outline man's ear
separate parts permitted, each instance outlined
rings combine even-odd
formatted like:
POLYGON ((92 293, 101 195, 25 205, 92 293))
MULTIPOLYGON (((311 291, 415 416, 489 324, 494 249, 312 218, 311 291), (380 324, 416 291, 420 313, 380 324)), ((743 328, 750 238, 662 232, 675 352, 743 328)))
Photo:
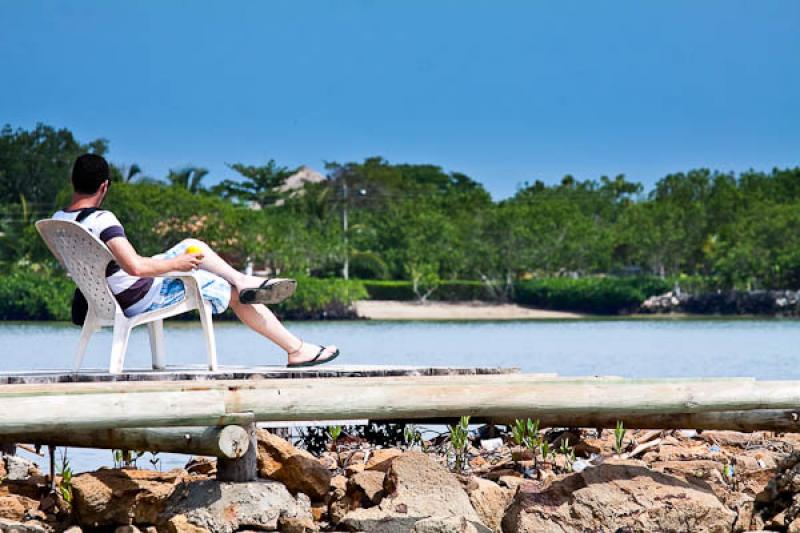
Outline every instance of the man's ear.
POLYGON ((109 188, 110 182, 110 180, 105 180, 100 186, 98 191, 101 193, 101 202, 106 196, 109 188))

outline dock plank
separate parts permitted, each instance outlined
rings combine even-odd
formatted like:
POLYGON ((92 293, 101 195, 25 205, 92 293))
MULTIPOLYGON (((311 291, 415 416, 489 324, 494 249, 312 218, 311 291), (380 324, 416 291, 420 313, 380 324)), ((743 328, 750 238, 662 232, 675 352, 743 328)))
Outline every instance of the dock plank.
POLYGON ((117 375, 109 374, 105 369, 84 369, 78 372, 62 369, 0 372, 0 385, 31 384, 108 382, 236 380, 269 379, 376 377, 420 376, 475 375, 519 374, 519 368, 479 367, 402 366, 366 365, 332 365, 303 368, 287 368, 283 366, 221 366, 217 371, 210 371, 202 366, 191 366, 169 367, 163 370, 141 369, 131 369, 117 375))

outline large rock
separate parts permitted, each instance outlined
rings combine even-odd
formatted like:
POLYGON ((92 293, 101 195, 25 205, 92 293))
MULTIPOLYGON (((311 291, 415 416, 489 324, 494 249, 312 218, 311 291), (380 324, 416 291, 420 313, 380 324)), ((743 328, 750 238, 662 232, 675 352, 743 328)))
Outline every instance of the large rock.
POLYGON ((701 489, 677 477, 652 471, 639 461, 610 461, 552 483, 549 487, 542 488, 533 484, 522 485, 503 520, 503 531, 507 533, 533 533, 630 530, 635 531, 709 532, 730 532, 737 515, 722 504, 712 492, 701 489))
POLYGON ((471 477, 467 485, 467 491, 471 503, 481 520, 488 528, 497 533, 501 533, 501 522, 507 508, 512 501, 516 490, 504 487, 502 487, 493 481, 476 477, 471 477))
POLYGON ((38 509, 39 505, 38 501, 27 497, 13 494, 0 495, 0 518, 15 521, 23 521, 27 515, 38 509))
POLYGON ((419 521, 415 523, 412 533, 478 533, 479 529, 474 524, 463 517, 431 517, 419 521))
POLYGON ((726 494, 730 493, 730 487, 725 481, 723 473, 724 465, 720 462, 708 460, 687 460, 685 461, 671 461, 655 462, 649 466, 655 471, 663 473, 681 478, 703 490, 711 490, 719 498, 723 498, 726 494))
POLYGON ((6 472, 4 477, 9 480, 24 480, 33 475, 39 475, 40 473, 36 464, 29 460, 16 456, 9 455, 5 457, 5 468, 6 472))
POLYGON ((192 524, 185 515, 176 515, 171 517, 166 523, 161 526, 161 529, 166 533, 211 533, 208 529, 192 524))
POLYGON ((387 472, 392 462, 392 461, 403 453, 401 450, 394 448, 390 448, 386 449, 375 449, 371 454, 365 465, 365 470, 375 470, 383 472, 387 472))
POLYGON ((482 524, 466 493, 457 479, 442 466, 421 452, 408 452, 394 458, 387 472, 384 487, 385 496, 378 506, 365 509, 356 509, 346 514, 339 524, 353 531, 367 531, 376 533, 412 530, 417 522, 430 517, 446 518, 451 517, 463 518, 481 532, 491 531, 482 524))
POLYGON ((240 529, 271 530, 278 530, 280 521, 292 522, 303 521, 308 524, 313 523, 309 500, 304 494, 294 498, 282 483, 267 480, 242 483, 228 483, 211 480, 182 483, 174 492, 165 505, 160 521, 173 531, 200 533, 206 530, 215 533, 232 533, 240 529))
POLYGON ((295 447, 287 441, 264 430, 259 430, 257 435, 258 441, 258 470, 261 477, 282 482, 292 493, 302 492, 317 501, 323 500, 329 489, 332 476, 331 472, 309 453, 295 447))
POLYGON ((188 518, 181 514, 172 517, 164 524, 160 526, 162 531, 166 533, 212 533, 204 527, 197 526, 191 523, 188 518))
POLYGON ((759 432, 751 433, 746 433, 724 430, 706 430, 698 435, 698 438, 710 444, 717 444, 721 446, 730 446, 744 448, 753 443, 764 441, 764 434, 759 432))
POLYGON ((51 533, 53 529, 37 521, 30 521, 22 522, 0 518, 0 532, 7 533, 51 533))
POLYGON ((783 514, 782 525, 794 532, 800 533, 800 451, 795 451, 781 462, 773 479, 771 479, 763 491, 756 495, 757 509, 762 517, 766 520, 771 516, 778 514, 783 514))
POLYGON ((163 473, 153 471, 130 469, 102 469, 97 471, 76 476, 72 482, 75 514, 81 526, 93 528, 102 526, 135 524, 155 524, 164 503, 170 496, 178 484, 188 477, 183 470, 175 470, 163 473))
POLYGON ((369 470, 357 474, 350 478, 348 490, 353 500, 358 502, 360 507, 370 507, 379 503, 384 494, 384 489, 385 473, 378 471, 369 470))

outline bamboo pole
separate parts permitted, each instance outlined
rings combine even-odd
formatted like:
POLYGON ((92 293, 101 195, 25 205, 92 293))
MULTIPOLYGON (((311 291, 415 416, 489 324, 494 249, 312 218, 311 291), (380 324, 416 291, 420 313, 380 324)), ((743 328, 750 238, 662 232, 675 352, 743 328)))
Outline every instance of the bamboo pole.
POLYGON ((605 417, 609 420, 635 416, 690 414, 723 411, 742 411, 758 409, 787 410, 800 408, 800 381, 758 381, 750 379, 628 380, 617 378, 547 378, 517 375, 506 379, 483 376, 457 376, 285 379, 206 382, 78 383, 47 385, 13 385, 0 387, 0 434, 47 430, 101 429, 131 427, 221 425, 225 419, 239 413, 251 413, 255 421, 328 420, 341 418, 380 420, 404 418, 425 419, 467 415, 490 418, 605 417))
POLYGON ((29 432, 0 435, 0 442, 9 443, 22 442, 43 445, 109 449, 117 449, 191 454, 209 456, 234 460, 244 457, 250 446, 250 434, 245 428, 233 425, 228 426, 160 428, 147 429, 137 428, 80 431, 51 431, 29 432))

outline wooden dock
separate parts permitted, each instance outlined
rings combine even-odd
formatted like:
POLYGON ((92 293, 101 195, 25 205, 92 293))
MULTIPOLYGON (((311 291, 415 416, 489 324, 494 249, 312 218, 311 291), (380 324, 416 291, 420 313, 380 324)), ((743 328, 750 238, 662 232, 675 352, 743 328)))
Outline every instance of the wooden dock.
POLYGON ((222 460, 224 479, 241 480, 253 475, 252 467, 242 470, 239 465, 253 463, 255 424, 313 421, 323 424, 342 420, 446 422, 468 414, 476 421, 511 423, 516 419, 539 419, 544 427, 612 427, 620 420, 629 428, 720 429, 800 432, 800 381, 760 381, 750 378, 657 379, 625 379, 618 377, 560 377, 554 374, 524 374, 513 368, 458 368, 427 366, 391 366, 329 365, 296 369, 273 366, 254 367, 225 367, 213 372, 199 367, 131 371, 115 376, 103 371, 45 371, 0 373, 0 443, 23 442, 56 445, 123 448, 214 454, 222 460))
POLYGON ((79 372, 61 369, 28 371, 0 372, 0 386, 24 384, 39 385, 60 383, 155 382, 226 380, 297 379, 310 378, 395 377, 494 375, 518 374, 519 368, 477 367, 405 366, 363 365, 322 365, 314 367, 288 368, 284 366, 270 365, 252 367, 238 366, 221 366, 215 371, 209 371, 205 365, 190 365, 192 366, 169 367, 165 370, 137 369, 128 370, 121 374, 109 374, 107 369, 83 369, 79 372))
POLYGON ((611 426, 620 419, 629 427, 653 428, 666 423, 697 429, 724 429, 798 431, 800 414, 800 381, 760 381, 750 378, 663 379, 625 379, 617 377, 562 377, 552 374, 523 374, 510 369, 460 369, 425 367, 334 367, 302 370, 265 367, 261 369, 225 369, 216 372, 183 370, 163 372, 141 371, 114 376, 104 373, 26 373, 4 374, 5 384, 0 385, 0 435, 45 431, 79 431, 156 427, 244 425, 256 422, 351 420, 438 420, 468 415, 487 420, 539 419, 549 427, 611 426))

